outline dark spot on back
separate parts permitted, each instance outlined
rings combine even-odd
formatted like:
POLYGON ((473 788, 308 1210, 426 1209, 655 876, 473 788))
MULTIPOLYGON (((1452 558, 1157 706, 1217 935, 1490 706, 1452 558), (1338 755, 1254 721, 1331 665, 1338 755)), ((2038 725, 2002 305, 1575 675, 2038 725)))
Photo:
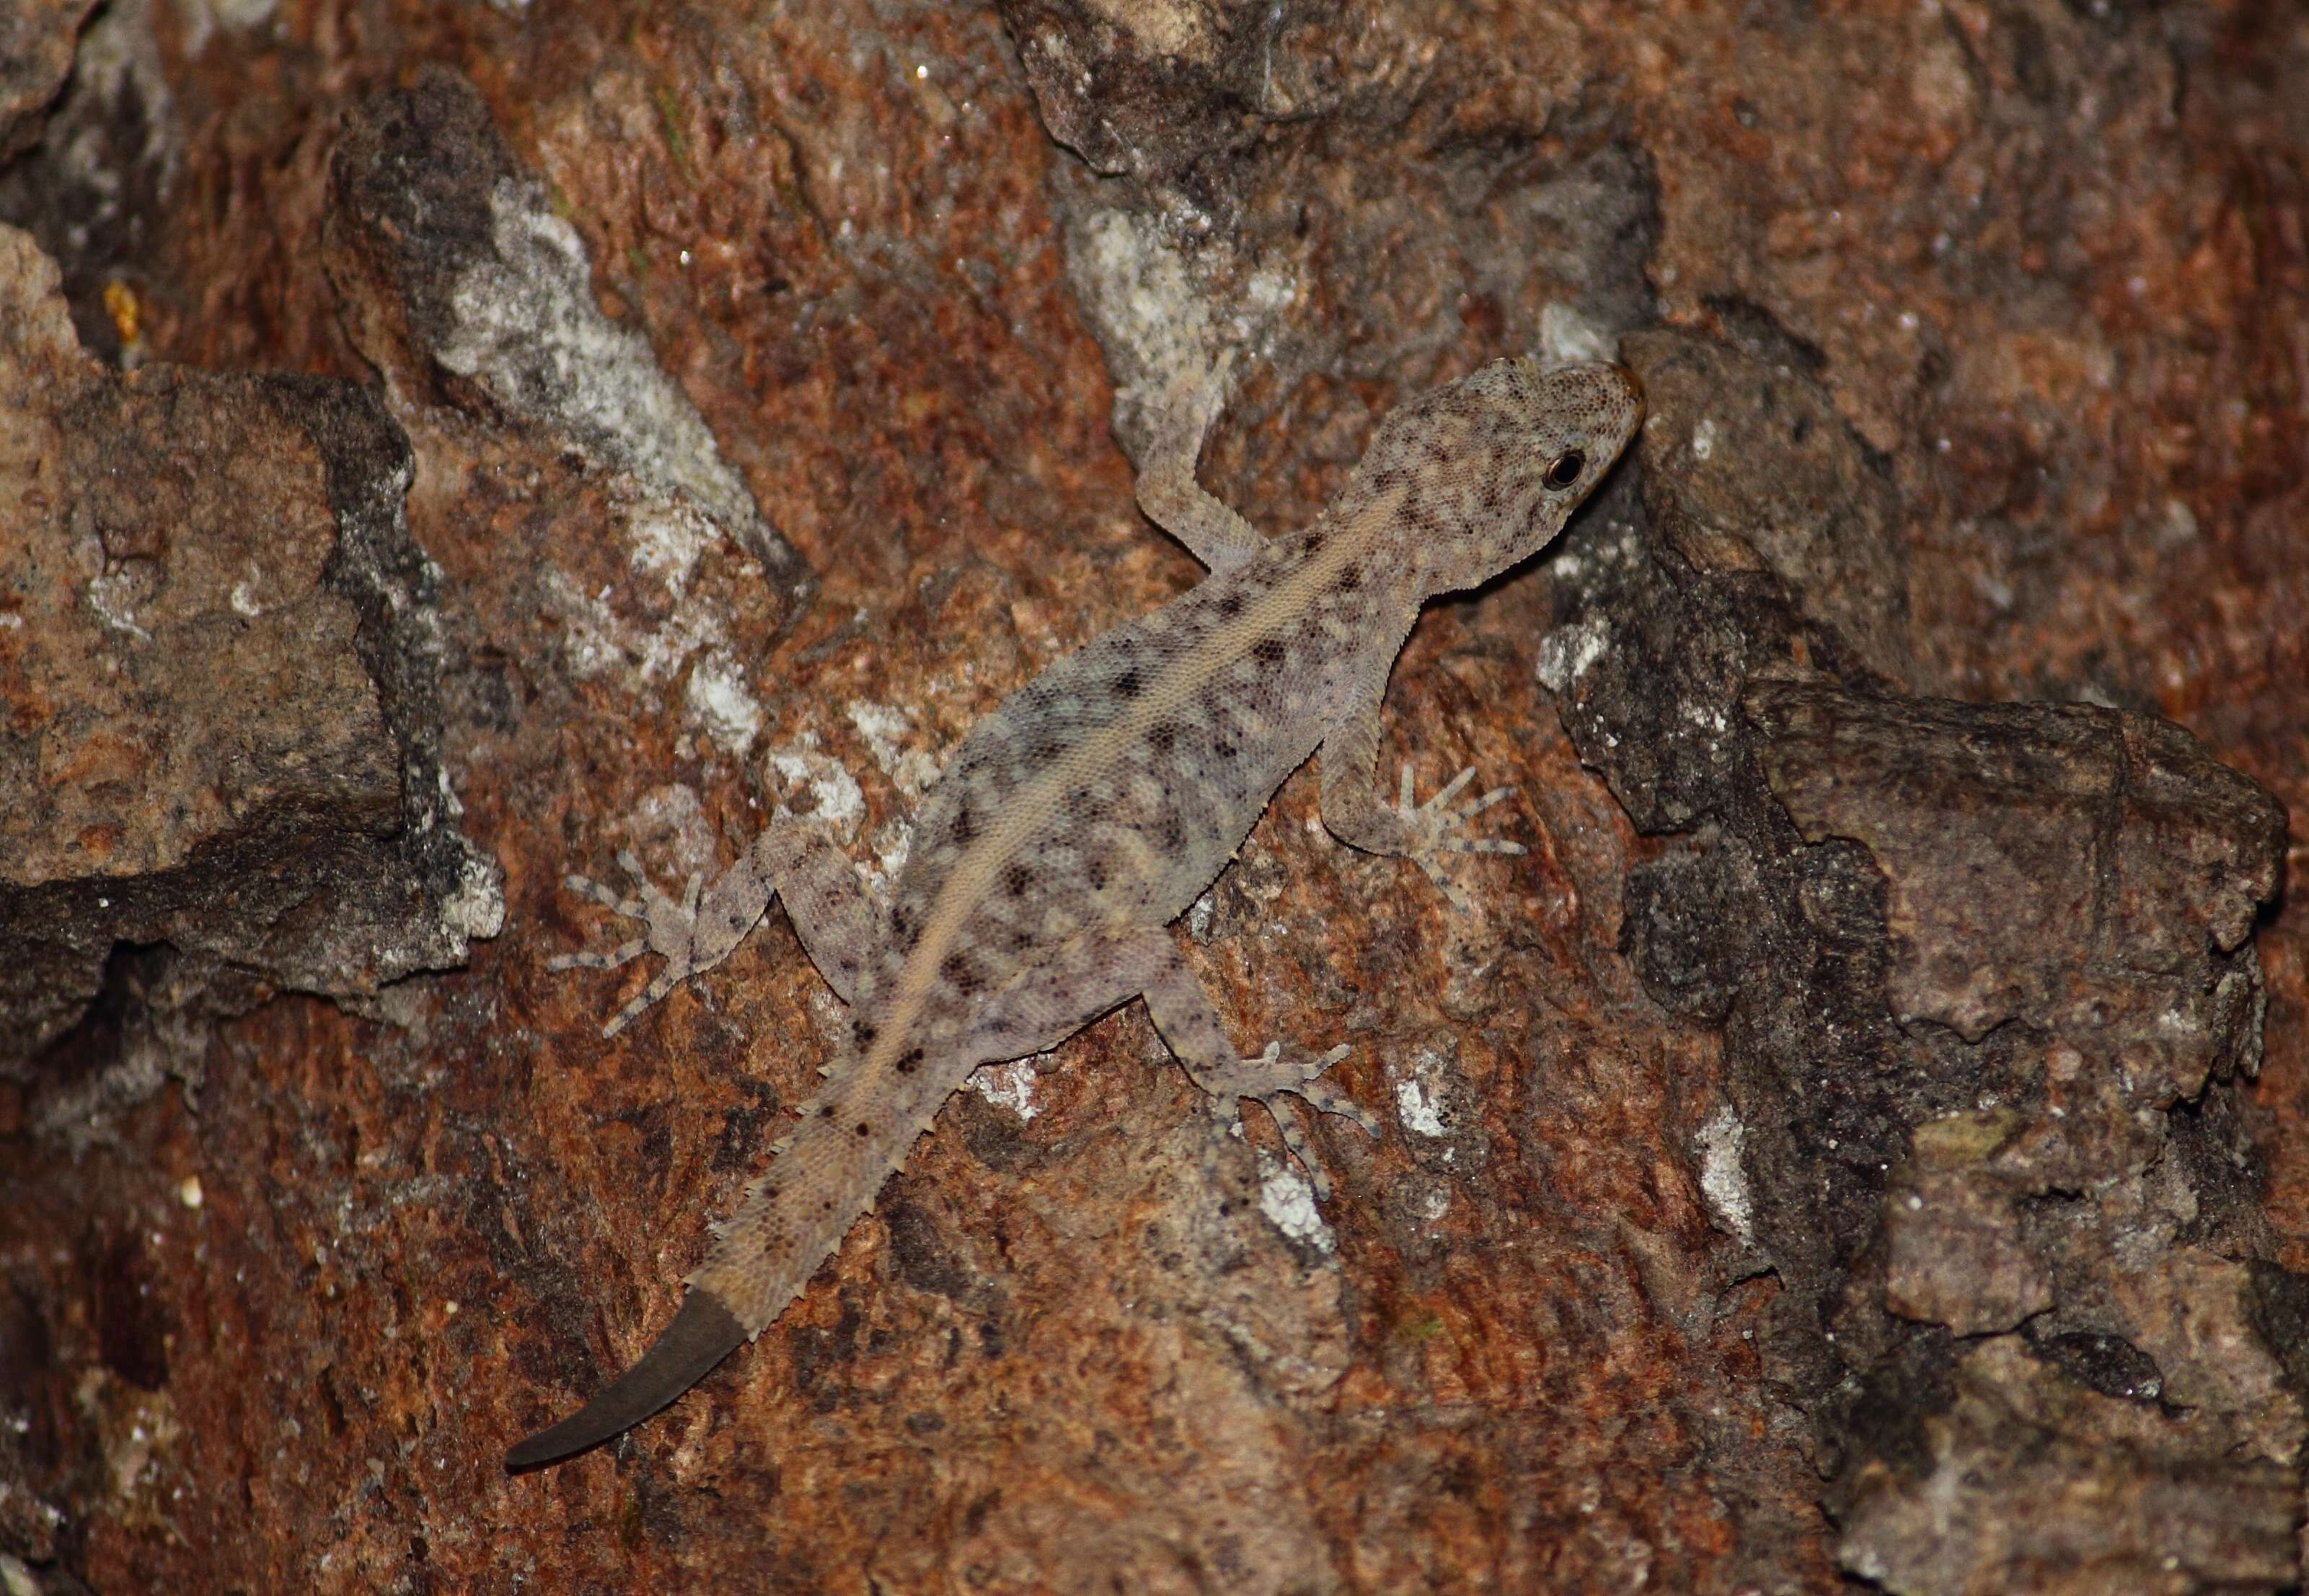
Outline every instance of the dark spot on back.
POLYGON ((1104 890, 1110 879, 1110 872, 1107 863, 1103 859, 1094 857, 1085 864, 1085 877, 1094 891, 1104 890))
POLYGON ((1342 570, 1332 584, 1333 591, 1342 593, 1351 593, 1357 590, 1362 583, 1360 570, 1351 566, 1342 570))
POLYGON ((870 1048, 878 1035, 878 1028, 869 1021, 860 1020, 857 1024, 853 1032, 855 1044, 860 1050, 870 1048))
POLYGON ((1311 555, 1320 551, 1327 542, 1327 535, 1321 531, 1310 531, 1303 539, 1302 547, 1304 553, 1311 555))
POLYGON ((855 1134, 862 1140, 871 1136, 871 1128, 869 1123, 860 1122, 855 1128, 855 1134))
POLYGON ((837 1111, 833 1104, 829 1103, 821 1106, 819 1113, 819 1117, 828 1119, 833 1118, 837 1111))
POLYGON ((1271 638, 1260 638, 1252 647, 1251 654, 1259 663, 1271 667, 1280 665, 1285 658, 1286 649, 1280 640, 1271 638))
POLYGON ((952 838, 956 844, 965 846, 972 841, 975 834, 974 820, 966 803, 957 805, 952 825, 952 838))
POLYGON ((1112 681, 1112 691, 1119 697, 1125 699, 1134 699, 1144 691, 1144 682, 1137 668, 1133 667, 1120 673, 1112 681))
POLYGON ((894 1068, 900 1075, 911 1075, 923 1062, 924 1050, 917 1045, 903 1054, 895 1061, 894 1068))
POLYGON ((1243 600, 1238 595, 1230 593, 1217 600, 1215 608, 1221 616, 1231 619, 1239 614, 1243 607, 1243 600))
POLYGON ((979 984, 978 973, 966 956, 958 950, 947 953, 940 962, 940 975, 958 989, 965 993, 974 991, 979 984))
POLYGON ((1033 883, 1033 872, 1025 865, 1012 862, 1002 872, 1001 882, 1003 889, 1007 896, 1014 898, 1023 897, 1033 883))
POLYGON ((1180 735, 1180 728, 1169 723, 1162 723, 1150 729, 1146 735, 1147 743, 1159 754, 1167 755, 1172 751, 1180 735))

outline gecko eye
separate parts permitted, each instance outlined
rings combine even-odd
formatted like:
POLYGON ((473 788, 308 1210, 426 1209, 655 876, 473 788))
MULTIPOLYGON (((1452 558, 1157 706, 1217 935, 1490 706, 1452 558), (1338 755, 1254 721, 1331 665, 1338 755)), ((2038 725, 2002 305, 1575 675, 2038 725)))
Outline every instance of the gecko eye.
POLYGON ((1561 490, 1569 488, 1578 481, 1585 468, 1585 455, 1575 449, 1560 455, 1547 466, 1543 479, 1548 489, 1561 490))

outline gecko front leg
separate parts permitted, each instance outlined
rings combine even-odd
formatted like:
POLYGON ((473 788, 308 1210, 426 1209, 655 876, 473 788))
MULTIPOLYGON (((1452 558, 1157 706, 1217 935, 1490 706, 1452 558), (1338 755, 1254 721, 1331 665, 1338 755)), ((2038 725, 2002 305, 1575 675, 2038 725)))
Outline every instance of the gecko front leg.
POLYGON ((802 822, 777 820, 757 836, 749 850, 706 887, 698 874, 692 874, 679 900, 668 896, 651 882, 633 853, 621 849, 617 859, 636 884, 634 895, 625 896, 575 872, 565 879, 569 889, 640 924, 643 933, 606 952, 584 950, 557 955, 548 960, 548 969, 615 968, 653 951, 665 961, 645 987, 604 1024, 601 1035, 612 1037, 681 982, 722 962, 759 920, 774 896, 782 902, 806 950, 836 994, 848 1003, 883 934, 881 915, 861 889, 851 862, 830 841, 802 822))
POLYGON ((1227 571, 1260 553, 1267 541, 1240 514, 1201 487, 1196 473, 1200 451, 1209 429, 1224 407, 1232 351, 1224 351, 1206 370, 1175 378, 1165 390, 1154 414, 1154 437, 1135 484, 1136 499, 1148 517, 1183 544, 1214 574, 1227 571))
POLYGON ((1464 802, 1457 800, 1474 777, 1473 767, 1463 769, 1426 804, 1415 803, 1413 768, 1407 760, 1401 768, 1397 802, 1390 807, 1378 798, 1374 782, 1381 726, 1380 708, 1392 653, 1377 665, 1365 667, 1351 689, 1347 708, 1329 727, 1320 746, 1319 807, 1326 828, 1343 842, 1365 852, 1412 859, 1457 908, 1468 908, 1466 898, 1441 869, 1446 855, 1474 853, 1519 854, 1526 850, 1513 841, 1467 834, 1467 822, 1475 815, 1510 796, 1514 789, 1500 785, 1464 802))

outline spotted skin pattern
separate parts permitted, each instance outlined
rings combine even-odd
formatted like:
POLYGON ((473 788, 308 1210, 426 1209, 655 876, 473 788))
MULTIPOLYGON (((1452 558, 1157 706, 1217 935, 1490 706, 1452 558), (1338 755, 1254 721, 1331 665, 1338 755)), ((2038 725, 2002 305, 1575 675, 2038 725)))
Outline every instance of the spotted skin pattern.
POLYGON ((1225 363, 1172 393, 1137 490, 1141 507, 1209 568, 1202 584, 1052 665, 973 729, 926 801, 886 915, 866 898, 843 854, 803 823, 774 823, 718 881, 689 880, 679 900, 658 892, 624 854, 637 892, 626 898, 575 875, 571 888, 639 924, 641 934, 609 954, 565 954, 553 967, 610 967, 653 950, 666 961, 644 992, 603 1028, 611 1036, 676 984, 722 959, 777 899, 817 967, 852 1011, 850 1042, 692 1276, 680 1314, 639 1362, 574 1417, 516 1445, 507 1462, 527 1468, 581 1451, 644 1419, 783 1313, 973 1069, 1042 1050, 1135 995, 1224 1123, 1248 1097, 1266 1103, 1322 1196, 1329 1188, 1283 1097, 1377 1127, 1321 1074, 1347 1050, 1315 1054, 1277 1042, 1241 1057, 1166 929, 1224 868, 1284 779, 1319 749, 1323 822, 1345 844, 1416 862, 1457 901, 1441 864, 1453 853, 1521 851, 1466 829, 1505 789, 1461 802, 1471 771, 1419 806, 1406 766, 1393 806, 1374 787, 1384 687, 1423 600, 1483 582, 1544 546, 1633 437, 1643 415, 1639 389, 1623 368, 1596 363, 1548 371, 1518 360, 1497 363, 1397 409, 1379 428, 1353 478, 1312 527, 1270 542, 1195 483, 1195 462, 1224 388, 1225 363))

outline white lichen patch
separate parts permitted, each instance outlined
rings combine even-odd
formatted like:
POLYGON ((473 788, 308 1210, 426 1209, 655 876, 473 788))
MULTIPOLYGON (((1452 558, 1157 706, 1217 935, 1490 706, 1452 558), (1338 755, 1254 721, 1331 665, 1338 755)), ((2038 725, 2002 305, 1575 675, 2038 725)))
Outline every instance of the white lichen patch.
POLYGON ((1539 318, 1536 352, 1544 364, 1555 365, 1614 360, 1617 354, 1617 337, 1570 305, 1552 301, 1543 307, 1539 318))
POLYGON ((633 568, 656 577, 677 597, 681 594, 705 551, 721 533, 713 523, 690 503, 653 493, 644 495, 640 506, 626 517, 625 527, 633 568))
MULTIPOLYGON (((1118 209, 1097 212, 1080 230, 1079 246, 1068 255, 1072 274, 1111 343, 1119 344, 1143 374, 1137 391, 1127 396, 1144 404, 1180 377, 1196 377, 1206 369, 1221 342, 1212 322, 1208 297, 1198 290, 1182 255, 1168 241, 1159 219, 1118 209)), ((1261 291, 1264 299, 1280 299, 1286 291, 1270 282, 1261 291)))
POLYGON ((581 680, 597 678, 622 669, 630 673, 632 686, 637 692, 673 679, 699 648, 723 643, 719 626, 712 616, 679 610, 662 625, 646 629, 628 625, 609 603, 609 588, 590 595, 583 592, 561 571, 548 568, 540 577, 547 602, 564 629, 564 655, 571 673, 581 680))
MULTIPOLYGON (((1418 1048, 1405 1073, 1391 1063, 1389 1068, 1397 1118, 1409 1133, 1431 1140, 1448 1141, 1453 1133, 1447 1089, 1452 1062, 1448 1054, 1430 1045, 1418 1048)), ((1454 1161, 1457 1149, 1447 1145, 1442 1153, 1446 1162, 1454 1161)))
POLYGON ((732 756, 743 758, 758 735, 765 717, 763 708, 748 689, 740 666, 726 653, 716 648, 701 655, 691 667, 687 695, 690 717, 705 731, 715 745, 732 756))
POLYGON ((1719 1221, 1743 1243, 1753 1243, 1753 1206, 1742 1160, 1745 1128, 1729 1105, 1720 1108, 1699 1130, 1697 1139, 1701 1156, 1700 1187, 1719 1221))
MULTIPOLYGON (((94 10, 74 51, 70 86, 48 124, 58 178, 101 195, 117 195, 125 171, 151 168, 167 182, 183 164, 169 65, 164 62, 151 0, 116 0, 94 10), (134 107, 134 134, 128 134, 121 108, 134 107)), ((197 59, 212 23, 208 5, 187 0, 177 14, 182 33, 174 59, 197 59)))
POLYGON ((766 750, 762 759, 788 796, 778 803, 775 813, 783 820, 801 813, 837 836, 852 835, 866 815, 863 795, 854 778, 840 762, 821 751, 816 733, 805 732, 791 745, 766 750), (807 805, 797 805, 792 799, 806 792, 809 801, 807 805))
POLYGON ((1609 623, 1603 616, 1593 615, 1574 623, 1555 628, 1543 638, 1537 650, 1536 672, 1539 681, 1552 692, 1560 694, 1601 660, 1612 639, 1609 623))
POLYGON ((1442 1138, 1447 1132, 1435 1099, 1423 1081, 1414 1079, 1397 1080, 1395 1087, 1398 1118, 1408 1132, 1431 1138, 1442 1138))
POLYGON ((886 773, 893 768, 902 751, 901 742, 912 730, 912 723, 904 712, 895 707, 852 698, 846 706, 847 718, 866 742, 878 766, 886 773))
POLYGON ((681 389, 659 367, 645 338, 607 319, 595 302, 586 250, 574 226, 552 212, 539 186, 507 177, 491 195, 491 247, 461 274, 450 291, 453 325, 436 351, 445 368, 480 381, 511 414, 551 427, 600 465, 629 473, 670 501, 693 506, 715 527, 759 557, 771 538, 742 480, 721 457, 712 433, 681 389))
POLYGON ((988 1102, 1007 1109, 1024 1123, 1043 1112, 1033 1097, 1039 1076, 1033 1058, 982 1067, 970 1076, 970 1085, 988 1102))
POLYGON ((657 364, 644 338, 606 319, 592 298, 589 261, 576 230, 546 206, 540 190, 508 178, 491 195, 493 254, 467 270, 451 292, 456 330, 440 346, 440 359, 451 370, 482 380, 516 414, 554 422, 603 459, 667 491, 688 496, 725 524, 749 517, 752 507, 741 483, 722 462, 704 421, 657 364))
POLYGON ((853 698, 846 706, 847 717, 866 742, 878 766, 910 800, 919 800, 936 781, 939 768, 926 750, 904 745, 913 733, 913 721, 905 712, 896 707, 853 698))
POLYGON ((1336 1236, 1319 1212, 1312 1186, 1295 1163, 1276 1159, 1261 1150, 1257 1160, 1260 1173, 1259 1206, 1264 1216, 1286 1236, 1329 1255, 1336 1253, 1336 1236))
POLYGON ((1107 23, 1131 34, 1142 57, 1207 63, 1214 57, 1215 45, 1211 25, 1201 5, 1190 0, 1090 0, 1091 8, 1107 23))
POLYGON ((86 585, 85 590, 91 608, 108 627, 145 641, 151 641, 151 634, 136 622, 134 606, 139 584, 134 572, 124 569, 92 577, 86 585))
POLYGON ((468 939, 491 939, 502 931, 506 912, 501 871, 493 862, 469 856, 461 866, 457 888, 444 900, 441 912, 442 923, 452 933, 468 939))
POLYGON ((1206 890, 1189 909, 1187 922, 1189 936, 1198 943, 1207 941, 1215 909, 1215 898, 1212 892, 1206 890))

